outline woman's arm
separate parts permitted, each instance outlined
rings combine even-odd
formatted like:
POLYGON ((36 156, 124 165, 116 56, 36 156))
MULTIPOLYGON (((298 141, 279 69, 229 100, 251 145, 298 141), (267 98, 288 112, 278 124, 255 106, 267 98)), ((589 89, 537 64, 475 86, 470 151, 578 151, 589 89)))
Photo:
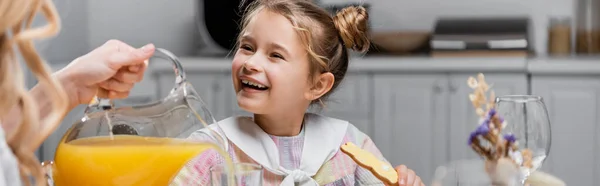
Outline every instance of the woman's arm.
MULTIPOLYGON (((34 102, 37 104, 39 111, 39 117, 42 118, 46 117, 52 110, 52 102, 47 95, 48 88, 38 83, 28 92, 33 98, 34 102)), ((17 127, 21 121, 22 115, 20 105, 15 105, 10 111, 8 115, 2 119, 1 123, 7 138, 10 141, 15 133, 17 127)), ((53 76, 57 77, 60 83, 65 90, 73 90, 74 88, 71 83, 65 83, 60 74, 55 73, 53 76)), ((77 105, 74 103, 69 103, 69 111, 77 105)))
MULTIPOLYGON (((134 84, 141 81, 147 66, 147 61, 154 53, 154 45, 150 44, 138 49, 136 49, 120 41, 111 40, 93 51, 76 59, 66 67, 55 73, 53 75, 63 87, 69 99, 69 111, 80 104, 87 104, 95 95, 99 88, 107 90, 110 98, 123 98, 127 97, 134 84)), ((40 118, 44 118, 47 114, 51 113, 52 105, 52 101, 47 94, 49 90, 41 84, 36 84, 29 92, 39 109, 40 118)), ((22 116, 21 110, 19 105, 15 105, 4 118, 1 118, 0 122, 8 140, 12 138, 21 120, 22 116)))

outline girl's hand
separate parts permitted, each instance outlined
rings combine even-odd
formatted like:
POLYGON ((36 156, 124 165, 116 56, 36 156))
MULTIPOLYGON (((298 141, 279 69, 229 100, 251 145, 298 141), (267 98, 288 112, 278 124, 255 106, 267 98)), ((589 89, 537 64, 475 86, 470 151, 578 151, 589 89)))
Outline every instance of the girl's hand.
POLYGON ((412 170, 407 168, 407 167, 408 166, 402 165, 396 167, 396 171, 398 172, 398 176, 399 180, 398 179, 399 186, 425 186, 422 182, 421 178, 415 174, 416 173, 412 170))
POLYGON ((66 67, 62 69, 55 74, 65 89, 69 97, 71 108, 81 104, 88 104, 96 94, 99 88, 107 90, 109 98, 123 98, 127 97, 134 84, 141 81, 148 64, 147 61, 153 54, 155 50, 154 45, 149 44, 139 49, 134 48, 118 40, 111 40, 87 54, 76 59, 66 67))

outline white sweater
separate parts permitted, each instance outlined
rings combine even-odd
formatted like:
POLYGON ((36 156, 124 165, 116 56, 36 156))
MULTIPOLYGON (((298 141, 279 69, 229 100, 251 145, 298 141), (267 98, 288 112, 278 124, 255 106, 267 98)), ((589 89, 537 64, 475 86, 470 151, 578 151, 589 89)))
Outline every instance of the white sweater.
POLYGON ((19 172, 17 160, 12 151, 8 146, 6 139, 5 134, 1 126, 0 129, 0 186, 18 186, 22 185, 19 172))

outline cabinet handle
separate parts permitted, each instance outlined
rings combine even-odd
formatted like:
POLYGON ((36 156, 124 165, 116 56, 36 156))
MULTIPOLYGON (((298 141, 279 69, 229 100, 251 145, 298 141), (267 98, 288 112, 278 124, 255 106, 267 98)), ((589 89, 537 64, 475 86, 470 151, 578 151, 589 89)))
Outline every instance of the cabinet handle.
POLYGON ((456 93, 458 89, 456 85, 453 83, 451 83, 449 87, 449 91, 452 93, 456 93))
POLYGON ((220 88, 219 83, 220 82, 214 82, 213 85, 213 90, 218 91, 219 91, 220 88))
POLYGON ((433 88, 433 92, 437 94, 441 93, 442 91, 442 90, 441 86, 437 85, 436 84, 433 88))

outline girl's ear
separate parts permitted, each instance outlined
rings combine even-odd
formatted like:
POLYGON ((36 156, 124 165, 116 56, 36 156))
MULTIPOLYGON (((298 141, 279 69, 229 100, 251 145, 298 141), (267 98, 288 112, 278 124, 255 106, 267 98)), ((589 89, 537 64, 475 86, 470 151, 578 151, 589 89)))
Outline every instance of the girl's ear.
POLYGON ((313 85, 309 91, 307 92, 305 96, 308 100, 312 101, 316 100, 320 98, 328 92, 330 91, 334 83, 335 79, 333 74, 329 72, 326 72, 319 75, 318 76, 314 81, 313 85))

